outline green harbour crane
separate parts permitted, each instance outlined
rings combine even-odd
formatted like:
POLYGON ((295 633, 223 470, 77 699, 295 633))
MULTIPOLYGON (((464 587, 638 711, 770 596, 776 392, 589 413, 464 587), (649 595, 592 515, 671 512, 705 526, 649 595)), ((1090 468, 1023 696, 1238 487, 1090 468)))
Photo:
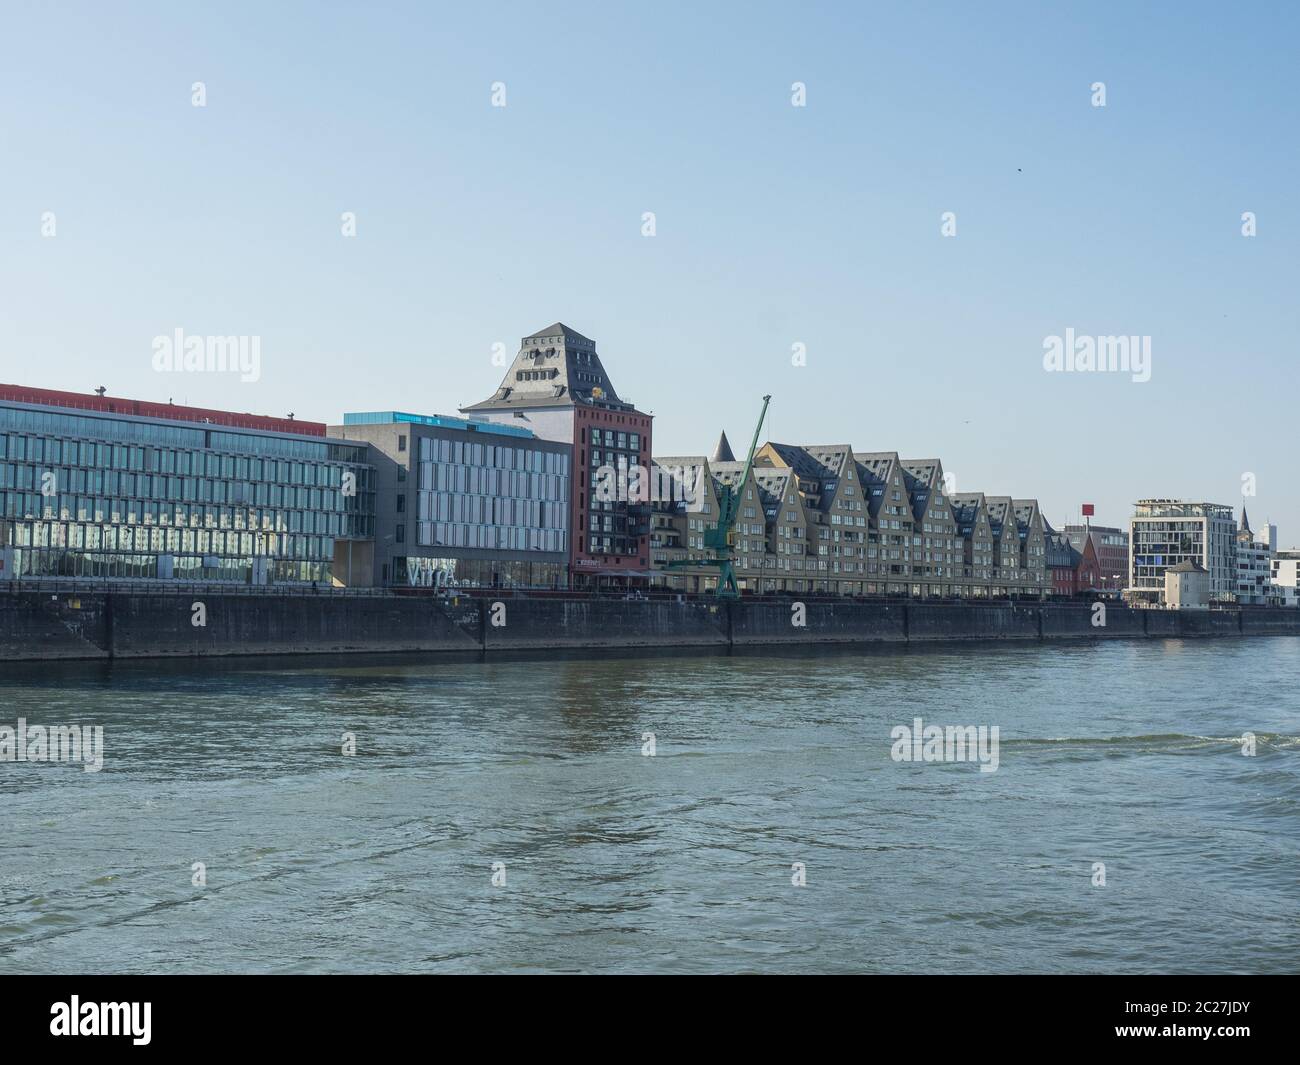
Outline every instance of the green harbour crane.
POLYGON ((713 557, 702 559, 680 559, 664 563, 665 568, 712 566, 718 569, 716 597, 733 599, 739 597, 739 589, 734 570, 735 522, 740 509, 741 493, 752 469, 755 452, 771 396, 765 394, 758 420, 741 476, 735 485, 716 484, 720 514, 716 523, 705 528, 703 540, 704 546, 712 551, 713 557))

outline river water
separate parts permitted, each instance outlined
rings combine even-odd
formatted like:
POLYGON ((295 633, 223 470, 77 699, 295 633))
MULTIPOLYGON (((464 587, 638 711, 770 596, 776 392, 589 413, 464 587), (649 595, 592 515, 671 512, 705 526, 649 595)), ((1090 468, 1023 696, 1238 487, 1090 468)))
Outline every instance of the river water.
POLYGON ((885 649, 462 660, 425 656, 0 666, 0 725, 102 725, 103 771, 50 762, 0 762, 0 972, 716 972, 1276 972, 1300 969, 1300 639, 1255 638, 885 649), (895 762, 891 729, 923 724, 999 726, 998 770, 966 762, 895 762), (356 754, 342 754, 344 733, 355 736, 356 754))

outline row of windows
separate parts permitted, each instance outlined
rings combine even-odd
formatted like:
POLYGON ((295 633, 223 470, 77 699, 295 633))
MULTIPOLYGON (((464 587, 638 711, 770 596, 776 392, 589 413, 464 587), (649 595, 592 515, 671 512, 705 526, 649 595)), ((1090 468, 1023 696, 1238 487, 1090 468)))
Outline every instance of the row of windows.
POLYGON ((322 512, 318 510, 277 510, 192 504, 173 504, 131 499, 62 496, 50 497, 32 493, 0 492, 0 515, 8 519, 25 520, 60 520, 147 527, 243 530, 270 532, 304 532, 355 538, 373 536, 373 516, 322 512))
MULTIPOLYGON (((232 482, 199 478, 62 469, 44 470, 37 467, 0 463, 0 490, 35 491, 47 499, 69 498, 83 494, 101 497, 123 497, 167 503, 210 503, 283 509, 294 508, 333 512, 373 510, 373 505, 366 506, 362 496, 343 496, 342 490, 283 486, 279 484, 232 482)), ((373 499, 367 492, 365 499, 373 499)))
POLYGON ((619 537, 592 535, 589 548, 584 548, 580 537, 579 552, 591 555, 611 555, 616 557, 633 556, 637 554, 636 540, 619 537))
POLYGON ((589 430, 590 443, 594 446, 604 446, 640 452, 640 433, 620 431, 612 429, 602 429, 594 427, 589 430))
POLYGON ((333 559, 334 541, 328 537, 279 533, 230 532, 136 526, 106 526, 59 522, 36 521, 17 523, 13 529, 13 546, 19 548, 36 548, 119 551, 159 554, 194 553, 222 556, 260 556, 296 559, 333 559))
POLYGON ((324 461, 331 457, 332 445, 321 439, 286 437, 204 429, 119 418, 64 414, 0 407, 0 429, 63 439, 70 438, 116 441, 161 447, 219 450, 248 454, 324 461))
POLYGON ((457 494, 442 492, 418 492, 419 519, 425 521, 446 521, 475 524, 530 527, 554 530, 562 533, 567 530, 568 511, 564 503, 529 499, 457 494))
POLYGON ((637 454, 629 452, 621 452, 593 449, 591 453, 590 468, 596 470, 603 466, 607 466, 623 471, 627 470, 632 467, 640 467, 637 454))
MULTIPOLYGON (((80 473, 115 471, 128 471, 155 474, 220 478, 301 486, 341 487, 345 470, 343 465, 221 454, 210 451, 193 451, 0 434, 0 460, 38 464, 48 468, 81 467, 80 473)), ((348 468, 357 490, 372 488, 371 467, 361 465, 348 468)))
POLYGON ((567 500, 567 479, 565 475, 425 462, 420 462, 418 488, 424 492, 453 492, 477 495, 559 501, 567 500))
POLYGON ((421 437, 418 460, 422 463, 431 462, 559 475, 568 475, 569 458, 566 452, 439 438, 421 437))
MULTIPOLYGON (((67 577, 135 580, 165 578, 179 580, 251 583, 254 562, 251 557, 182 556, 62 549, 23 548, 14 550, 14 576, 19 578, 38 577, 67 577)), ((296 560, 274 559, 265 566, 271 584, 286 583, 330 582, 331 562, 323 560, 296 560)))
MULTIPOLYGON (((823 579, 780 579, 751 577, 738 580, 742 591, 754 590, 760 587, 763 592, 807 592, 816 591, 850 595, 879 595, 910 596, 914 598, 949 597, 982 599, 991 598, 1003 598, 1010 594, 1040 594, 1040 589, 1007 585, 969 586, 958 584, 889 582, 881 581, 830 581, 823 579)), ((711 591, 716 587, 716 577, 670 576, 657 579, 658 586, 670 588, 711 591)))
POLYGON ((454 547, 490 550, 565 552, 567 548, 567 537, 562 530, 443 522, 422 522, 418 523, 417 533, 419 545, 433 547, 454 547))

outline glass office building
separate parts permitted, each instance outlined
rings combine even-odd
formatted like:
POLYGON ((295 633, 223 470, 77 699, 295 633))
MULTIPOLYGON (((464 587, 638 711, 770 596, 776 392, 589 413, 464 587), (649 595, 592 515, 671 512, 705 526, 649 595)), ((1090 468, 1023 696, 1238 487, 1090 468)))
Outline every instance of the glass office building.
POLYGON ((565 444, 540 439, 527 429, 441 415, 422 415, 388 411, 348 413, 343 424, 329 430, 370 444, 377 473, 377 570, 380 583, 424 587, 475 588, 484 587, 563 588, 568 586, 569 515, 572 450, 565 444))
POLYGON ((326 438, 323 424, 0 385, 0 579, 67 578, 157 580, 218 580, 257 584, 331 582, 336 540, 365 540, 374 536, 374 475, 365 446, 326 438))

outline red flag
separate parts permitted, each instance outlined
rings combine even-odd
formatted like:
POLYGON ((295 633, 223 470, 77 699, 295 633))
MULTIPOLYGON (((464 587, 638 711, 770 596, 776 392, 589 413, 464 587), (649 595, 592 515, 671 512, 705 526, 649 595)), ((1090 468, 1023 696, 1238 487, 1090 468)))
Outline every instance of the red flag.
POLYGON ((1082 506, 1082 516, 1094 516, 1095 512, 1094 504, 1088 503, 1084 503, 1082 506))

